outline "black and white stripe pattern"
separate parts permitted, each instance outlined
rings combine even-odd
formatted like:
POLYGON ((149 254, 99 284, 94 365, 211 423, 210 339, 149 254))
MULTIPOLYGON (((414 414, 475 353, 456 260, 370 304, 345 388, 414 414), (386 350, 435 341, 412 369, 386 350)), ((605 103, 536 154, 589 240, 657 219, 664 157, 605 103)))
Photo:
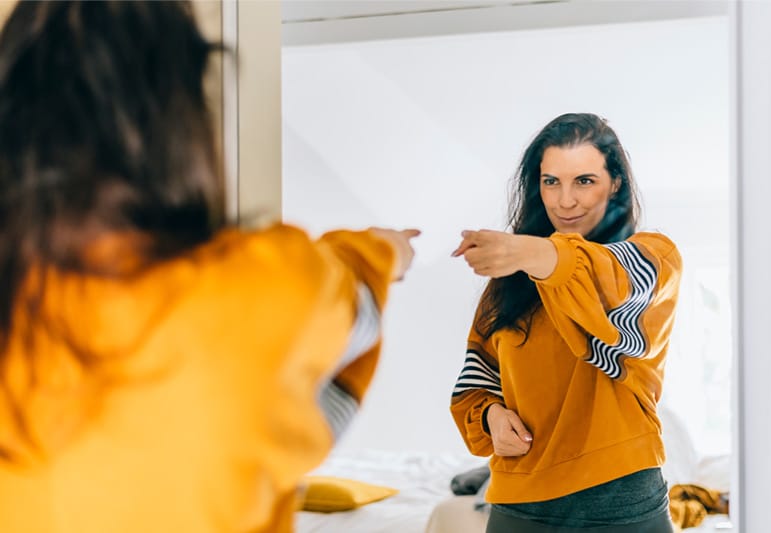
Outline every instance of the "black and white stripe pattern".
POLYGON ((626 271, 631 285, 631 294, 625 302, 608 313, 608 318, 621 335, 618 343, 613 346, 606 344, 594 337, 591 338, 591 356, 586 361, 598 368, 614 380, 622 376, 622 369, 619 360, 620 356, 641 357, 646 353, 646 341, 640 326, 640 318, 651 302, 657 279, 657 273, 652 263, 646 259, 634 244, 627 242, 620 242, 606 245, 626 271))
POLYGON ((452 394, 453 398, 470 390, 479 389, 484 389, 502 398, 503 397, 500 380, 500 374, 498 370, 492 366, 478 353, 472 350, 468 350, 464 365, 458 378, 452 394))
POLYGON ((333 382, 330 382, 322 388, 319 400, 319 404, 334 435, 336 441, 348 426, 353 417, 356 413, 359 405, 355 398, 353 397, 333 382))
MULTIPOLYGON (((340 370, 372 348, 378 341, 380 334, 380 312, 373 296, 366 284, 360 283, 358 287, 358 296, 356 320, 351 330, 347 346, 333 375, 337 375, 340 370)), ((349 424, 358 409, 358 401, 346 391, 330 380, 322 387, 319 397, 319 404, 331 428, 336 440, 349 424)))
POLYGON ((352 328, 347 347, 340 361, 340 369, 368 351, 375 345, 379 338, 380 334, 380 313, 374 298, 369 288, 361 282, 358 286, 357 314, 356 320, 352 328))

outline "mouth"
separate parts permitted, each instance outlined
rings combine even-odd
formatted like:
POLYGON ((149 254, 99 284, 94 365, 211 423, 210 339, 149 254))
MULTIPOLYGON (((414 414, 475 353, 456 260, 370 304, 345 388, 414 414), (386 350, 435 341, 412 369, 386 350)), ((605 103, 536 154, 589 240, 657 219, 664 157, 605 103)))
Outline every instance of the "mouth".
POLYGON ((558 220, 563 224, 568 225, 572 225, 577 223, 583 218, 583 214, 578 216, 568 217, 557 216, 558 220))

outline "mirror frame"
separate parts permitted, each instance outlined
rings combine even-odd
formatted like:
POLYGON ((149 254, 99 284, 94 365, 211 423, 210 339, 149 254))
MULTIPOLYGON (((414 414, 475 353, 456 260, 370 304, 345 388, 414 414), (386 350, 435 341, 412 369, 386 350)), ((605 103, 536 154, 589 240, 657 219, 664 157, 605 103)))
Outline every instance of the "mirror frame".
MULTIPOLYGON (((768 380, 771 375, 771 357, 767 356, 771 278, 767 272, 771 259, 771 239, 760 222, 768 216, 771 182, 767 177, 771 166, 771 37, 771 2, 748 0, 715 0, 594 2, 571 0, 549 3, 521 4, 496 0, 452 2, 468 6, 436 11, 411 10, 396 17, 342 17, 326 20, 294 18, 283 22, 274 10, 257 21, 257 11, 237 9, 250 1, 223 0, 223 35, 226 43, 239 43, 238 29, 266 25, 283 34, 283 44, 291 45, 487 31, 501 31, 718 15, 726 15, 730 30, 731 81, 730 122, 731 169, 730 232, 732 239, 732 323, 734 355, 732 367, 732 451, 731 516, 734 531, 759 532, 768 528, 765 489, 771 473, 771 424, 766 422, 771 396, 768 380)), ((258 56, 241 55, 244 46, 231 46, 238 58, 225 75, 225 138, 243 147, 242 133, 245 124, 262 129, 279 139, 271 145, 273 162, 278 158, 279 168, 269 167, 266 175, 250 162, 239 161, 238 150, 229 153, 230 168, 228 186, 236 214, 240 205, 249 203, 243 184, 249 177, 264 175, 274 206, 280 213, 280 202, 271 191, 280 190, 280 119, 261 123, 252 116, 243 116, 238 104, 240 95, 252 95, 239 72, 265 70, 258 56)), ((268 82, 280 85, 280 46, 276 50, 274 37, 269 37, 270 53, 278 57, 279 68, 266 73, 268 82)), ((280 95, 271 94, 265 97, 280 108, 280 95)), ((274 7, 279 1, 260 2, 274 7)), ((426 5, 438 2, 422 1, 426 5)))
POLYGON ((730 17, 732 36, 733 77, 732 120, 733 128, 731 132, 733 183, 732 201, 733 273, 732 291, 734 296, 733 312, 734 350, 732 412, 734 417, 731 516, 736 531, 760 532, 768 529, 766 487, 771 471, 771 425, 768 421, 768 407, 771 403, 771 390, 767 379, 771 372, 771 359, 768 355, 768 333, 771 316, 767 303, 771 295, 771 278, 768 274, 768 265, 771 261, 771 240, 761 223, 769 212, 766 199, 771 198, 771 181, 767 178, 771 167, 771 23, 771 3, 749 0, 730 3, 730 17))

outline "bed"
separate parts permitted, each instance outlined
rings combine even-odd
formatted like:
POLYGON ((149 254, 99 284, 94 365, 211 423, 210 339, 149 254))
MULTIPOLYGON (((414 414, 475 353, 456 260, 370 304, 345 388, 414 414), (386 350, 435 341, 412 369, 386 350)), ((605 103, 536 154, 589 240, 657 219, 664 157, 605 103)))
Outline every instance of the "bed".
POLYGON ((406 451, 400 452, 370 449, 342 453, 336 451, 312 474, 348 478, 379 485, 389 486, 399 490, 397 494, 381 501, 371 503, 350 511, 331 513, 298 512, 296 518, 296 533, 425 533, 430 514, 439 503, 453 496, 450 487, 451 478, 459 473, 485 464, 485 460, 462 453, 447 453, 439 454, 423 451, 406 451))
MULTIPOLYGON (((346 478, 399 489, 397 494, 380 501, 368 504, 351 511, 329 513, 297 512, 295 530, 299 533, 484 533, 487 516, 484 512, 475 509, 475 503, 481 501, 481 496, 454 496, 450 488, 451 479, 456 475, 486 464, 486 460, 463 453, 433 453, 425 451, 389 451, 369 449, 334 453, 313 474, 346 478)), ((671 412, 663 408, 660 412, 668 458, 663 470, 670 486, 679 483, 694 483, 728 492, 730 459, 726 456, 712 457, 699 457, 684 427, 671 412)), ((685 533, 739 533, 731 528, 727 515, 709 515, 698 527, 685 529, 685 533)))

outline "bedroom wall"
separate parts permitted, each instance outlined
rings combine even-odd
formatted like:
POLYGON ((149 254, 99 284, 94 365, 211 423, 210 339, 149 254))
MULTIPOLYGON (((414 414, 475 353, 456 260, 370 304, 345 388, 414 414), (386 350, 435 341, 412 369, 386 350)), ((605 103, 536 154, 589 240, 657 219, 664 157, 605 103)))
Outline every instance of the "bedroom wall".
POLYGON ((466 334, 484 280, 473 275, 461 261, 449 258, 463 228, 503 228, 508 179, 526 142, 547 120, 565 111, 593 111, 608 118, 630 153, 643 196, 646 228, 663 230, 678 242, 686 263, 680 314, 670 356, 665 401, 685 418, 703 453, 723 453, 730 447, 729 378, 731 361, 728 240, 729 159, 728 28, 723 16, 686 20, 283 47, 283 216, 318 233, 337 226, 419 226, 425 233, 416 241, 417 259, 406 280, 395 287, 385 318, 383 361, 360 415, 339 447, 462 451, 463 446, 448 412, 449 394, 463 360, 466 334))

